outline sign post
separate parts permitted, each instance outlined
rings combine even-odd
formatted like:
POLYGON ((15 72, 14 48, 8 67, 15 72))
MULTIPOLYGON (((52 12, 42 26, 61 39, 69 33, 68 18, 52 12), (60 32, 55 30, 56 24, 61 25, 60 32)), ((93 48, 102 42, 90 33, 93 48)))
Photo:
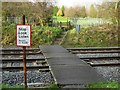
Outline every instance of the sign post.
MULTIPOLYGON (((24 83, 26 89, 27 87, 27 77, 26 73, 27 75, 26 70, 26 48, 27 47, 23 46, 23 62, 24 66, 23 71, 24 69, 24 83)), ((23 25, 25 25, 25 15, 23 15, 23 25)))
POLYGON ((79 35, 80 29, 80 25, 77 24, 76 27, 77 37, 77 41, 79 44, 79 35))
POLYGON ((80 25, 76 25, 76 30, 79 34, 80 30, 80 25))
POLYGON ((32 38, 31 35, 31 26, 29 25, 25 25, 25 15, 23 15, 23 24, 18 24, 16 30, 16 42, 17 46, 23 47, 23 64, 24 68, 23 66, 24 74, 24 83, 26 89, 27 87, 27 83, 26 70, 26 47, 30 47, 31 46, 31 42, 32 38))

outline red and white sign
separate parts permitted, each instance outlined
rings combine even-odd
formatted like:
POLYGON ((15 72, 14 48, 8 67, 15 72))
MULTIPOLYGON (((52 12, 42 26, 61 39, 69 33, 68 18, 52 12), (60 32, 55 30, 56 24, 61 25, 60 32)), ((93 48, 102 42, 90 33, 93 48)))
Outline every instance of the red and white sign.
POLYGON ((16 42, 17 46, 29 46, 27 47, 31 46, 32 42, 32 38, 31 35, 32 37, 31 33, 32 29, 31 30, 31 25, 17 25, 16 30, 16 42))

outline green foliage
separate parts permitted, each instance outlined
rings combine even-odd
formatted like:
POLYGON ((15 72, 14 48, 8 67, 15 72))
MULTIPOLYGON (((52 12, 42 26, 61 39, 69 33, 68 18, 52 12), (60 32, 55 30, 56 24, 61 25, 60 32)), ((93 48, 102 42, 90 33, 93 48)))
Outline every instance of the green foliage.
POLYGON ((81 29, 80 33, 77 33, 75 29, 69 31, 65 39, 61 45, 65 47, 107 47, 118 46, 118 34, 116 28, 117 27, 115 27, 111 25, 111 26, 103 25, 104 26, 94 27, 81 28, 81 29))
POLYGON ((59 22, 65 22, 70 21, 70 19, 66 17, 57 16, 53 16, 53 18, 57 19, 54 21, 59 22))
POLYGON ((33 32, 32 36, 33 42, 33 46, 45 45, 49 45, 52 44, 56 37, 57 38, 59 36, 62 31, 60 28, 54 27, 43 27, 37 26, 33 28, 33 32))
POLYGON ((49 89, 47 90, 59 90, 59 87, 55 84, 51 84, 47 87, 45 87, 49 89))
MULTIPOLYGON (((26 89, 24 86, 20 85, 16 85, 12 86, 8 84, 0 84, 0 90, 32 90, 34 89, 28 88, 26 89)), ((47 86, 46 85, 45 89, 50 90, 59 90, 59 87, 55 84, 51 84, 47 86)), ((40 90, 41 90, 41 89, 40 88, 40 90)))
POLYGON ((64 12, 65 8, 63 4, 61 8, 63 15, 61 16, 64 16, 64 12))
POLYGON ((62 5, 61 10, 64 11, 65 9, 64 5, 62 5))
POLYGON ((56 16, 58 11, 58 7, 56 5, 53 9, 53 16, 56 16))
POLYGON ((0 89, 5 90, 27 90, 23 88, 25 87, 21 85, 17 85, 11 86, 8 84, 0 84, 0 89))
POLYGON ((120 84, 117 82, 97 82, 99 83, 95 83, 89 84, 85 87, 90 88, 119 88, 120 90, 120 84))
POLYGON ((3 24, 2 29, 2 38, 1 43, 3 46, 8 45, 14 45, 15 44, 16 36, 15 38, 16 34, 16 25, 15 24, 11 24, 11 25, 4 26, 3 24))
MULTIPOLYGON (((32 30, 32 43, 33 45, 31 46, 36 47, 39 45, 43 45, 46 44, 47 45, 52 44, 52 43, 55 39, 56 38, 59 36, 62 31, 60 28, 54 27, 44 27, 36 26, 34 27, 33 25, 32 30)), ((16 46, 16 42, 15 44, 16 40, 16 25, 15 24, 11 24, 13 25, 3 26, 2 31, 2 37, 1 44, 4 46, 16 46)))

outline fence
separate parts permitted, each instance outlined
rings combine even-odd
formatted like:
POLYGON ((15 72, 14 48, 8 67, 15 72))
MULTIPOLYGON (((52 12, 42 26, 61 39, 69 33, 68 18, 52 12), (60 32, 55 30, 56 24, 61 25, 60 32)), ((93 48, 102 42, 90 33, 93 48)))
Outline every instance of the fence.
MULTIPOLYGON (((6 20, 8 23, 13 24, 11 23, 20 24, 22 23, 22 17, 17 17, 9 16, 11 17, 7 17, 6 20)), ((33 24, 34 26, 35 22, 34 18, 28 18, 30 19, 26 19, 25 23, 26 21, 26 24, 33 24)))
POLYGON ((81 27, 88 26, 97 26, 105 24, 111 24, 113 23, 109 20, 102 19, 100 18, 70 18, 71 24, 75 26, 76 26, 76 24, 83 26, 81 27))
MULTIPOLYGON (((75 28, 76 24, 82 26, 80 27, 89 26, 98 26, 104 24, 112 24, 112 21, 103 19, 101 18, 73 18, 75 17, 71 18, 70 17, 69 21, 63 22, 59 22, 55 19, 57 18, 52 19, 49 21, 48 22, 48 26, 60 27, 63 28, 63 27, 67 28, 71 28, 73 25, 75 28)), ((22 17, 7 17, 7 22, 10 23, 21 24, 22 23, 21 19, 22 21, 22 17)), ((30 19, 26 19, 26 24, 32 24, 33 25, 37 24, 36 20, 33 18, 28 18, 30 19)))
POLYGON ((71 24, 70 21, 68 22, 53 22, 52 25, 53 27, 57 27, 69 29, 71 28, 71 24))

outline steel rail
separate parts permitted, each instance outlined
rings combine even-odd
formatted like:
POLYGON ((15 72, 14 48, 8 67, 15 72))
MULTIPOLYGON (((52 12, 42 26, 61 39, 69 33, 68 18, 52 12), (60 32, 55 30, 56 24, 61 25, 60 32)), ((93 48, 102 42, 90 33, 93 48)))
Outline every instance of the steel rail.
MULTIPOLYGON (((0 51, 23 51, 23 49, 21 48, 0 48, 0 51)), ((39 48, 27 48, 26 51, 29 51, 40 50, 39 48)))
MULTIPOLYGON (((15 53, 0 53, 0 55, 23 55, 23 53, 17 53, 13 52, 15 53)), ((30 53, 31 52, 25 54, 27 55, 31 55, 42 54, 42 52, 34 52, 30 53)))
MULTIPOLYGON (((24 60, 22 58, 18 58, 8 59, 3 58, 2 61, 3 62, 22 62, 24 60)), ((45 58, 37 58, 39 59, 33 58, 27 58, 26 61, 45 61, 45 58)))
POLYGON ((114 51, 69 51, 73 54, 84 54, 87 53, 85 54, 90 53, 120 53, 120 51, 116 51, 118 50, 114 51))
POLYGON ((93 67, 98 67, 101 66, 99 67, 104 66, 120 66, 120 63, 88 63, 93 67))
POLYGON ((105 56, 107 57, 103 56, 105 57, 78 57, 81 59, 119 59, 120 57, 120 56, 115 56, 109 57, 105 56))
POLYGON ((87 48, 65 48, 68 50, 120 50, 120 47, 89 47, 87 48))
MULTIPOLYGON (((28 71, 30 68, 30 70, 33 69, 33 70, 38 69, 42 70, 49 69, 49 66, 27 66, 28 71)), ((23 70, 23 67, 21 66, 17 66, 19 67, 1 67, 2 70, 23 70)))

